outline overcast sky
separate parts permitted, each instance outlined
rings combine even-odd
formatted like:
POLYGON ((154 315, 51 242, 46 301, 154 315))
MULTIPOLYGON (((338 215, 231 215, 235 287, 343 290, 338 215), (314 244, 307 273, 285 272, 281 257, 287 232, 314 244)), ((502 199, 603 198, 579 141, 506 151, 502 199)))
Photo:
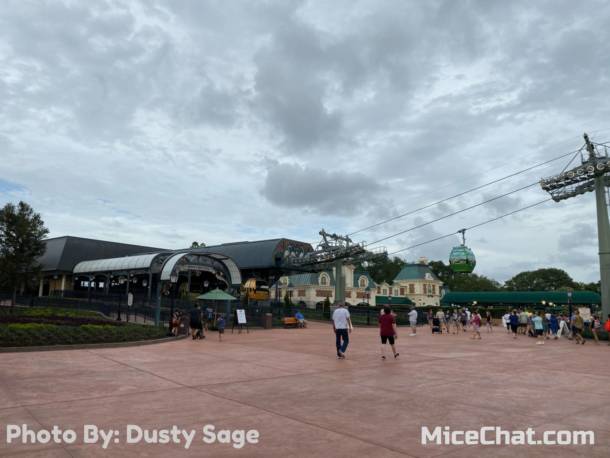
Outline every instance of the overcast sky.
MULTIPOLYGON (((610 4, 606 1, 289 1, 45 1, 4 0, 0 9, 0 204, 25 200, 41 213, 52 236, 72 235, 171 248, 185 247, 195 239, 209 244, 280 237, 316 242, 320 228, 344 234, 581 147, 585 130, 598 142, 610 140, 610 4)), ((503 281, 519 271, 551 266, 564 268, 578 281, 599 279, 594 198, 591 194, 560 203, 550 203, 469 232, 466 239, 478 257, 477 272, 503 281)), ((391 251, 437 237, 546 198, 544 191, 536 187, 379 244, 391 251)), ((354 237, 369 242, 559 172, 568 163, 566 159, 354 237)), ((422 256, 446 260, 458 236, 402 253, 408 261, 422 256)))

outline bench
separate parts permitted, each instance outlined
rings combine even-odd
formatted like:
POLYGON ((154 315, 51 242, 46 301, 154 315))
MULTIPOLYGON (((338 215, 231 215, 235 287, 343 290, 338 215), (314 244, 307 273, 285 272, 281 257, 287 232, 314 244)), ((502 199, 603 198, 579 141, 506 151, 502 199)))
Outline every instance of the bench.
POLYGON ((285 328, 290 327, 298 327, 298 320, 294 317, 286 317, 282 319, 283 325, 285 328))

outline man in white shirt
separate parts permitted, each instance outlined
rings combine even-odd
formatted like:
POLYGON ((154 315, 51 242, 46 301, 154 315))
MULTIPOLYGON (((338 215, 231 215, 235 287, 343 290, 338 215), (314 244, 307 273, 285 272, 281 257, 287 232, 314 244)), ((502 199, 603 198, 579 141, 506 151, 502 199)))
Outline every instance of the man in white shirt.
POLYGON ((416 336, 416 330, 417 320, 418 314, 416 309, 412 308, 408 315, 411 328, 411 332, 410 336, 416 336))
POLYGON ((508 312, 503 315, 502 320, 507 333, 509 333, 511 332, 510 327, 510 315, 508 312))
POLYGON ((333 327, 336 337, 336 342, 337 356, 340 360, 345 358, 345 352, 349 343, 349 334, 352 329, 352 325, 349 312, 343 303, 339 303, 332 316, 333 323, 333 327))

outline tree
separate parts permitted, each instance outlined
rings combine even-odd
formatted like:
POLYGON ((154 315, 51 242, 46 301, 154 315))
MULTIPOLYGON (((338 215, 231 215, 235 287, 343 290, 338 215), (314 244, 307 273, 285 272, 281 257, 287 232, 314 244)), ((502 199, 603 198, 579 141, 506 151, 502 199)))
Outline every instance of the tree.
POLYGON ((383 255, 370 262, 366 268, 360 265, 357 266, 357 270, 366 270, 377 284, 386 281, 391 283, 405 265, 405 261, 397 257, 391 259, 384 253, 383 255))
POLYGON ((561 269, 553 268, 543 268, 533 271, 527 271, 519 273, 504 283, 507 290, 515 290, 528 291, 526 290, 547 291, 560 290, 568 288, 577 288, 578 284, 572 279, 568 273, 561 269))
POLYGON ((191 248, 200 248, 206 247, 206 244, 203 242, 192 241, 191 248))
POLYGON ((501 288, 500 283, 485 276, 476 274, 456 273, 447 265, 442 261, 431 261, 428 265, 437 277, 443 282, 445 287, 451 291, 494 291, 501 288))
POLYGON ((10 203, 6 204, 0 211, 0 278, 5 287, 11 288, 13 294, 12 303, 16 301, 17 290, 20 284, 27 284, 32 275, 39 273, 40 268, 37 259, 44 254, 46 247, 44 240, 48 232, 41 217, 25 202, 20 202, 17 206, 10 203))

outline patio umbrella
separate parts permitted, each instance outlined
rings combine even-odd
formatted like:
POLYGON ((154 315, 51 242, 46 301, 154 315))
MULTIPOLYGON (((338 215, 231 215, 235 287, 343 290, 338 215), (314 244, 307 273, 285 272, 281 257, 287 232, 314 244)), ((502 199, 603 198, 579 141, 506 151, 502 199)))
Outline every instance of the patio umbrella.
POLYGON ((220 300, 233 301, 238 299, 235 297, 217 288, 197 297, 197 299, 202 300, 220 300))
POLYGON ((235 297, 217 288, 197 297, 198 300, 211 301, 226 301, 226 318, 229 319, 231 307, 230 302, 238 299, 235 297))

